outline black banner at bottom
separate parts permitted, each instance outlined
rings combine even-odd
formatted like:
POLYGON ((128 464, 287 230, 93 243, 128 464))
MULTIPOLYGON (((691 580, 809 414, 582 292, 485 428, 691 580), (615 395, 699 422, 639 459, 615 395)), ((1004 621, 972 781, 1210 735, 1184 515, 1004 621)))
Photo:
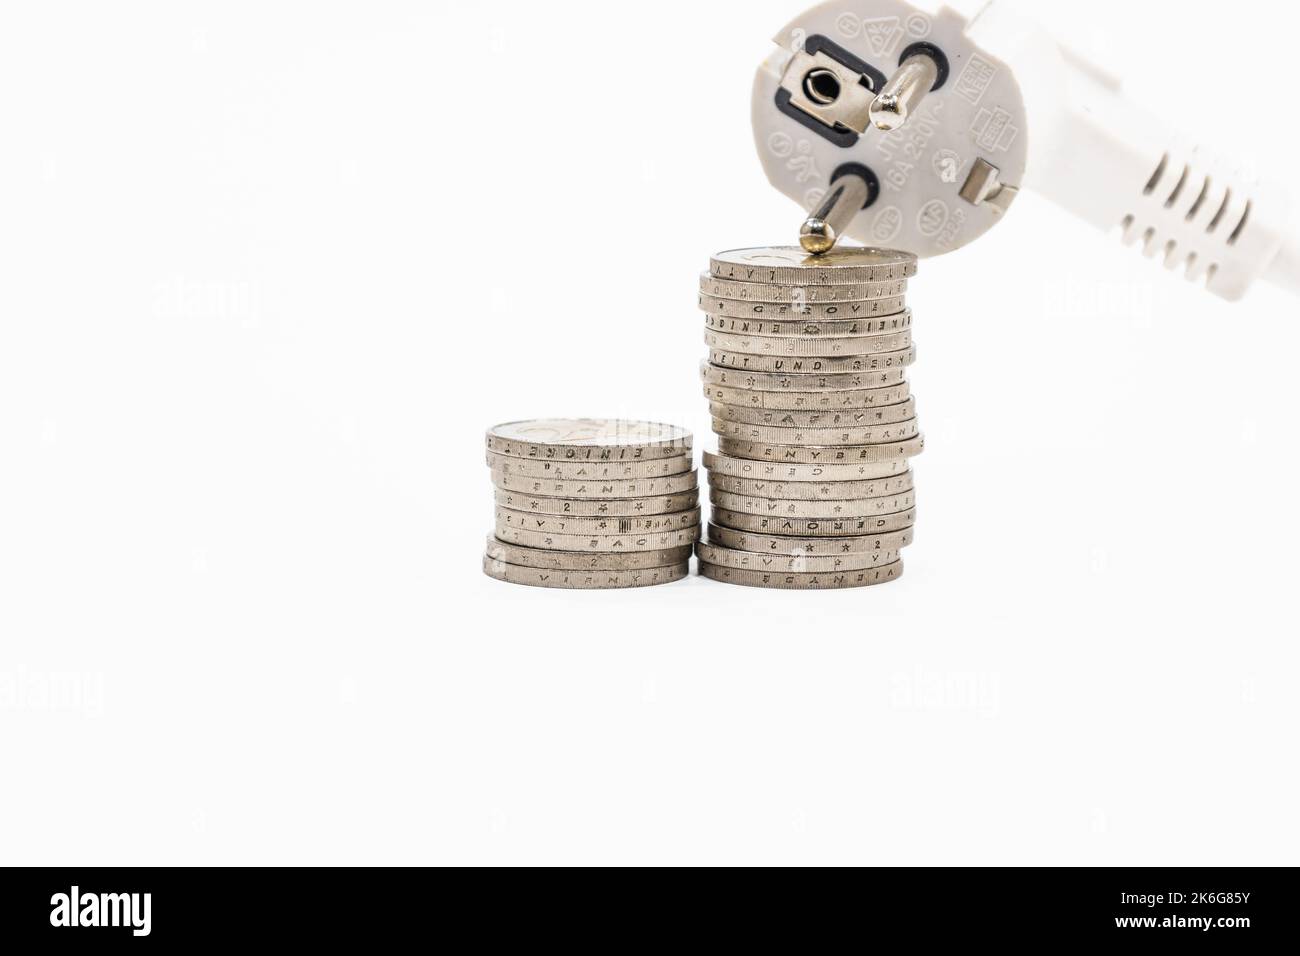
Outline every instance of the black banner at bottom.
POLYGON ((434 943, 468 931, 474 941, 497 944, 516 938, 538 945, 577 943, 612 945, 737 943, 751 938, 766 945, 843 946, 845 936, 865 942, 910 939, 918 944, 1014 942, 1206 946, 1236 950, 1258 946, 1294 945, 1297 883, 1293 869, 918 869, 841 871, 812 880, 803 875, 754 888, 751 874, 710 879, 702 886, 678 875, 656 887, 646 877, 601 878, 600 889, 525 872, 511 888, 499 876, 489 889, 474 876, 427 869, 176 869, 7 869, 0 901, 6 944, 76 944, 78 948, 259 942, 383 945, 409 942, 413 933, 434 943))

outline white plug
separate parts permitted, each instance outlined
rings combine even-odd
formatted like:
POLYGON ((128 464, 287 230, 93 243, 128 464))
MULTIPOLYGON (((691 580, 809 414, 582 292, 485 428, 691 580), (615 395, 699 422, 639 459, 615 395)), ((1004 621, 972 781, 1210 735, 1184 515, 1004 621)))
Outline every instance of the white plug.
POLYGON ((1039 24, 1003 3, 958 0, 935 10, 901 0, 830 0, 802 14, 775 37, 777 48, 760 67, 754 85, 753 122, 758 150, 771 183, 812 213, 803 229, 802 243, 811 252, 826 251, 844 234, 867 244, 899 248, 924 256, 942 255, 970 243, 1003 218, 1021 188, 1034 189, 1105 231, 1121 226, 1126 240, 1227 299, 1238 300, 1261 275, 1300 294, 1300 243, 1288 236, 1289 202, 1282 188, 1258 181, 1168 131, 1161 121, 1125 100, 1118 81, 1057 42, 1039 24))

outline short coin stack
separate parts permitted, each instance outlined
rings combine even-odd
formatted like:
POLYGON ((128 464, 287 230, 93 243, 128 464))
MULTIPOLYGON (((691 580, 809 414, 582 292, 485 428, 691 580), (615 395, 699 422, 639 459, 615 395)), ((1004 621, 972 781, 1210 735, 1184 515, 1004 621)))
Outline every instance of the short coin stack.
POLYGON ((581 589, 629 588, 668 583, 687 577, 692 546, 699 538, 701 519, 690 432, 676 426, 645 422, 593 419, 555 419, 504 424, 491 429, 486 436, 487 460, 495 489, 495 534, 488 541, 483 567, 487 575, 506 582, 541 587, 581 589))
POLYGON ((710 359, 701 368, 720 454, 705 454, 712 508, 707 541, 697 546, 701 575, 715 580, 754 587, 809 589, 864 587, 893 580, 902 574, 901 548, 911 543, 915 517, 913 479, 908 461, 924 448, 905 370, 916 359, 911 334, 912 317, 905 305, 906 280, 916 273, 916 257, 907 253, 849 247, 814 257, 795 247, 733 250, 715 256, 700 285, 710 359))

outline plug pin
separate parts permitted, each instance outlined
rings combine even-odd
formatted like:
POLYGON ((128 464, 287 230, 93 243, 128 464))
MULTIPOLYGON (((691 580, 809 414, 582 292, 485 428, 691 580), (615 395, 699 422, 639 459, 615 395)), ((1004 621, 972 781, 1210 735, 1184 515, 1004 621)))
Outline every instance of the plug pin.
POLYGON ((856 174, 846 173, 835 180, 820 205, 803 224, 800 231, 800 243, 804 250, 813 255, 820 255, 831 251, 856 214, 863 209, 870 195, 870 188, 866 180, 856 174))
POLYGON ((939 76, 939 66, 935 59, 923 52, 916 52, 902 62, 898 69, 882 88, 869 107, 869 116, 872 123, 878 130, 887 132, 901 128, 935 85, 939 76))

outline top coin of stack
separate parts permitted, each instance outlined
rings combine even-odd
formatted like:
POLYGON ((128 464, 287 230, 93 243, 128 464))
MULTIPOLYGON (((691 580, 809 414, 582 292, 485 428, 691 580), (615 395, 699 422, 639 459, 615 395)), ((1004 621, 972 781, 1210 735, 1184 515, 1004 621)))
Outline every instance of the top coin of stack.
POLYGON ((710 353, 701 370, 720 453, 705 456, 712 507, 708 541, 697 546, 701 575, 730 583, 773 588, 838 588, 866 586, 892 580, 902 573, 900 549, 910 543, 915 516, 913 478, 908 461, 924 447, 905 370, 915 361, 911 313, 904 304, 907 281, 917 270, 916 256, 887 250, 843 248, 815 257, 794 246, 720 252, 700 281, 700 306, 706 315, 705 339, 710 353))
POLYGON ((598 419, 552 419, 504 424, 490 429, 486 438, 487 461, 495 490, 496 532, 489 538, 483 566, 486 574, 506 582, 544 587, 584 589, 625 588, 667 583, 687 576, 692 545, 700 536, 697 474, 693 469, 692 436, 686 429, 657 423, 598 419))

